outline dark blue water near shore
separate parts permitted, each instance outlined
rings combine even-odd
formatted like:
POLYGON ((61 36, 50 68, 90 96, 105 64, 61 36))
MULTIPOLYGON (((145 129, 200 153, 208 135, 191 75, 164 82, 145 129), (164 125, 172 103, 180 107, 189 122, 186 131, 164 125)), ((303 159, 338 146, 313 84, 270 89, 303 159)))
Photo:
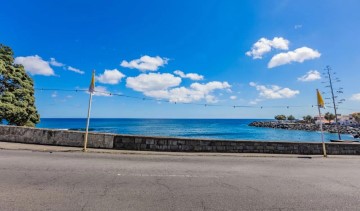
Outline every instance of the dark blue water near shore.
MULTIPOLYGON (((109 119, 93 118, 90 122, 90 130, 98 132, 109 133, 127 134, 153 136, 167 136, 176 137, 199 138, 216 139, 239 140, 279 141, 314 142, 321 142, 321 137, 319 132, 313 132, 301 131, 251 127, 247 125, 255 119, 109 119)), ((50 128, 70 130, 84 130, 86 123, 86 119, 72 118, 42 118, 40 123, 36 126, 39 128, 50 128)), ((326 141, 337 138, 336 134, 325 133, 325 137, 326 141)), ((352 139, 351 135, 343 135, 345 139, 352 139)))

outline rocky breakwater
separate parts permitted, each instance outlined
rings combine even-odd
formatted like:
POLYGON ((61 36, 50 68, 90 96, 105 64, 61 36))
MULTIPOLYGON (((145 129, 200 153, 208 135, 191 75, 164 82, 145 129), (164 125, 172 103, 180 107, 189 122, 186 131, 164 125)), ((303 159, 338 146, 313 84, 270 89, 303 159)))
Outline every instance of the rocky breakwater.
MULTIPOLYGON (((272 128, 279 129, 294 130, 315 131, 319 131, 320 129, 320 125, 315 124, 311 123, 292 123, 288 122, 272 121, 257 121, 250 123, 249 126, 260 127, 272 128)), ((350 134, 354 136, 355 138, 359 138, 360 136, 360 127, 344 126, 339 126, 340 133, 345 134, 350 134)), ((337 130, 335 125, 331 125, 325 124, 323 126, 323 130, 332 133, 337 133, 337 130)))

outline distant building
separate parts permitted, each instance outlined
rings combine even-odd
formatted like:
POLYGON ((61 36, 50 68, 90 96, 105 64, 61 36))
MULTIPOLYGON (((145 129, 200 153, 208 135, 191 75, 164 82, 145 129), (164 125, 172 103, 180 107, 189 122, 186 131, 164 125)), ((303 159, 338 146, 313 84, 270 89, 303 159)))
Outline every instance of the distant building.
MULTIPOLYGON (((355 118, 351 115, 353 114, 345 115, 338 114, 337 116, 338 120, 338 124, 340 125, 347 126, 351 126, 355 125, 360 124, 360 123, 356 122, 355 118)), ((323 124, 328 123, 335 124, 335 120, 331 120, 331 121, 326 120, 324 116, 322 114, 321 119, 321 120, 323 124)), ((318 116, 314 116, 315 125, 316 124, 320 124, 320 117, 318 116)))
POLYGON ((327 123, 329 122, 325 119, 324 115, 323 117, 322 115, 320 120, 320 116, 314 116, 315 125, 316 124, 320 124, 321 121, 323 124, 327 123))
POLYGON ((348 115, 342 115, 339 117, 338 118, 338 123, 341 125, 349 126, 352 125, 356 125, 357 123, 354 117, 350 114, 348 115))

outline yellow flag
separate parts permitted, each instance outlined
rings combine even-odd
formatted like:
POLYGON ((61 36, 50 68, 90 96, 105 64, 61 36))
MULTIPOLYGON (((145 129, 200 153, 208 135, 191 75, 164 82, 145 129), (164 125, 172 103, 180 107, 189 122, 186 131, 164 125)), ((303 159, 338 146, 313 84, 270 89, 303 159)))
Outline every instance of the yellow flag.
POLYGON ((318 89, 317 90, 317 103, 320 108, 325 108, 324 101, 318 89))
POLYGON ((95 89, 95 70, 93 70, 91 82, 89 88, 89 90, 87 90, 91 93, 94 93, 95 89))

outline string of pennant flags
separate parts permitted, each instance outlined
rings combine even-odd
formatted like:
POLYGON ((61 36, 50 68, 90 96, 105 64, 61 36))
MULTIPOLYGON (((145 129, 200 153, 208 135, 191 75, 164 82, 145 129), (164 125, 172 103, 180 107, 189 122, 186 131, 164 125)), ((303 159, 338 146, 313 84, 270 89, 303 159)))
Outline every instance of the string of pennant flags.
MULTIPOLYGON (((87 150, 88 135, 88 131, 90 119, 92 100, 93 95, 97 93, 101 94, 105 94, 111 96, 115 96, 131 98, 144 100, 148 100, 160 102, 172 103, 177 104, 177 102, 172 102, 168 100, 163 100, 159 99, 151 98, 140 97, 122 94, 116 93, 99 91, 95 89, 95 71, 93 71, 90 85, 88 89, 66 89, 44 88, 35 88, 35 90, 48 91, 53 91, 76 92, 85 92, 89 94, 89 99, 88 110, 87 115, 86 130, 84 138, 84 144, 83 151, 86 152, 87 150)), ((295 105, 291 106, 288 105, 284 106, 266 106, 244 105, 232 105, 231 107, 236 108, 286 108, 288 109, 294 107, 300 108, 306 107, 310 107, 308 106, 295 105)), ((320 120, 322 117, 321 108, 325 109, 325 104, 323 99, 318 89, 316 90, 317 96, 317 105, 310 105, 311 107, 315 107, 318 109, 320 120)), ((195 105, 208 106, 216 106, 229 107, 229 105, 217 104, 205 104, 199 103, 183 102, 179 102, 179 104, 195 105)), ((326 149, 325 145, 322 125, 322 121, 320 121, 321 134, 323 149, 323 154, 326 158, 326 149)))
MULTIPOLYGON (((157 99, 153 98, 143 97, 128 95, 119 93, 109 92, 98 91, 95 89, 92 91, 95 93, 107 95, 120 97, 129 98, 145 101, 151 101, 176 104, 190 105, 194 105, 208 107, 219 107, 240 108, 256 108, 260 109, 275 108, 284 108, 288 109, 293 108, 313 108, 317 106, 318 105, 273 105, 269 106, 261 105, 232 105, 220 104, 204 103, 182 102, 174 102, 167 100, 157 99)), ((35 90, 42 91, 47 91, 68 92, 82 92, 87 93, 90 91, 87 89, 71 89, 51 88, 35 88, 35 90)), ((341 107, 341 109, 346 110, 351 110, 355 111, 359 109, 341 107)), ((326 106, 326 108, 334 108, 331 106, 326 106)))
MULTIPOLYGON (((84 140, 84 146, 83 151, 86 152, 87 150, 88 131, 90 119, 91 104, 94 93, 107 94, 110 96, 115 96, 131 98, 144 100, 148 100, 165 102, 169 102, 171 101, 148 98, 134 96, 108 92, 97 91, 93 85, 94 81, 92 80, 91 84, 88 90, 84 89, 67 89, 45 88, 35 88, 35 90, 48 91, 53 91, 76 92, 85 92, 90 94, 87 121, 86 126, 86 130, 84 140)), ((237 108, 287 108, 287 109, 295 107, 299 108, 308 107, 308 106, 295 105, 291 106, 256 106, 238 105, 234 105, 230 107, 237 108)), ((311 107, 315 107, 318 109, 320 120, 322 116, 320 108, 325 108, 325 104, 323 99, 318 89, 317 92, 317 105, 310 105, 311 107)), ((323 149, 323 157, 327 157, 322 124, 322 121, 320 121, 321 136, 323 149)), ((229 105, 209 104, 192 103, 188 103, 180 102, 180 104, 186 104, 206 106, 225 106, 229 107, 229 105)))

